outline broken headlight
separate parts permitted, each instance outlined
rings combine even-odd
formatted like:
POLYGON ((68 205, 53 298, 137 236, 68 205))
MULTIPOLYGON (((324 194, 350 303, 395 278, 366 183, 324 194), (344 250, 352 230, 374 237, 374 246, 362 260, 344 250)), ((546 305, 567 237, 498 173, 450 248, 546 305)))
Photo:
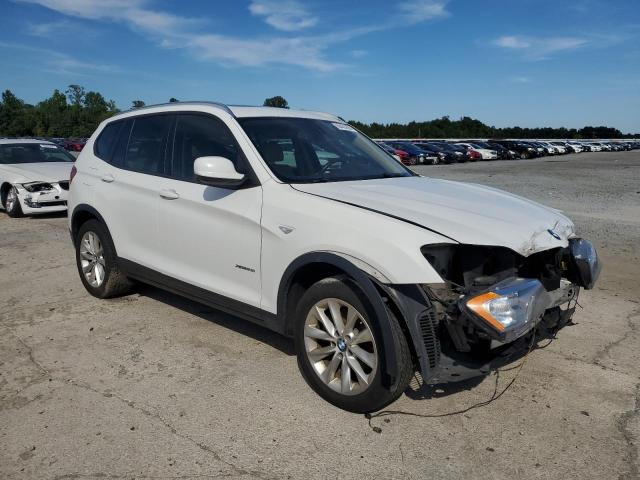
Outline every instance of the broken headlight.
POLYGON ((580 238, 573 238, 569 240, 569 247, 577 276, 580 285, 587 289, 592 289, 601 271, 601 265, 595 248, 591 242, 580 238))
POLYGON ((534 326, 536 322, 541 316, 550 304, 550 298, 540 281, 534 279, 512 278, 499 283, 482 293, 465 296, 460 301, 460 307, 474 318, 480 320, 490 327, 503 339, 508 341, 519 336, 534 326))
POLYGON ((54 188, 50 183, 42 182, 32 182, 30 183, 21 184, 27 191, 32 193, 34 192, 38 192, 42 191, 51 190, 54 188))

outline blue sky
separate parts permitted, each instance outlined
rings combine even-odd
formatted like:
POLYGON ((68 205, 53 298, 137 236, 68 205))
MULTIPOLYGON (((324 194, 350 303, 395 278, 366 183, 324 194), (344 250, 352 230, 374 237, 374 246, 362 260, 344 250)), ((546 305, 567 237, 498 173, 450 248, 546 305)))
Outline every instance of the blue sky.
POLYGON ((448 115, 455 119, 466 114, 496 126, 558 126, 610 125, 625 131, 640 132, 640 0, 406 0, 394 1, 286 0, 185 1, 157 0, 0 0, 0 89, 9 89, 28 102, 36 102, 74 82, 101 93, 124 109, 136 98, 149 103, 166 102, 171 96, 184 100, 216 100, 234 104, 260 104, 268 96, 283 95, 292 107, 328 111, 349 119, 380 122, 426 120, 448 115))

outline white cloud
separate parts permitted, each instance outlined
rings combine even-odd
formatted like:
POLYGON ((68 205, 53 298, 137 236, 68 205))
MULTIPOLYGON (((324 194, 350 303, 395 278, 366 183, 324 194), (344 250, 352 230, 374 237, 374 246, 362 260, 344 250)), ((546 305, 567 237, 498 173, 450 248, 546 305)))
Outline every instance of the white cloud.
POLYGON ((419 23, 425 21, 447 17, 451 14, 445 9, 450 0, 411 0, 400 3, 398 7, 407 21, 414 23, 419 23))
POLYGON ((91 76, 95 74, 115 74, 123 72, 120 67, 113 65, 81 60, 64 53, 49 49, 35 47, 14 43, 4 42, 0 41, 0 48, 22 52, 21 56, 30 56, 36 61, 34 68, 51 73, 63 75, 76 76, 91 76))
POLYGON ((264 17, 266 23, 279 30, 290 32, 295 31, 299 31, 316 25, 318 21, 317 17, 311 15, 305 6, 294 0, 253 0, 249 6, 249 11, 255 16, 264 17))
POLYGON ((589 39, 582 37, 534 37, 519 35, 511 35, 507 36, 503 36, 493 40, 491 43, 495 46, 510 50, 516 50, 522 52, 526 59, 537 60, 545 59, 552 55, 575 50, 586 46, 590 43, 589 39))
POLYGON ((532 81, 530 77, 522 76, 512 76, 514 77, 509 77, 509 81, 513 83, 522 84, 531 83, 531 81, 532 81))
MULTIPOLYGON (((288 37, 276 36, 256 36, 244 38, 203 31, 205 24, 201 19, 190 18, 150 8, 148 0, 17 0, 22 2, 38 4, 68 16, 94 20, 105 20, 124 23, 134 30, 151 38, 164 48, 185 49, 199 59, 219 62, 225 65, 260 66, 277 64, 297 66, 321 72, 329 72, 345 66, 327 59, 326 52, 329 47, 372 32, 397 28, 405 25, 398 21, 399 15, 389 15, 389 21, 347 29, 332 31, 321 35, 288 37)), ((266 22, 275 28, 289 32, 311 27, 317 22, 317 18, 311 15, 303 5, 296 0, 251 0, 250 13, 264 18, 266 22)), ((449 15, 444 8, 449 0, 412 0, 399 4, 399 14, 406 21, 414 23, 449 15)))

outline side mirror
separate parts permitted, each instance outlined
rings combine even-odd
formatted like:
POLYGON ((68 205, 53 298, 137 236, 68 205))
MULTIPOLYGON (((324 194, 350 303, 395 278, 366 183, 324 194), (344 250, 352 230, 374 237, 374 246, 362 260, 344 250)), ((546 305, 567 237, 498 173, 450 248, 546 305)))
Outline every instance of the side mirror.
POLYGON ((194 162, 194 173, 198 182, 206 185, 223 188, 238 188, 246 181, 246 175, 237 172, 232 161, 226 158, 217 156, 198 157, 194 162))

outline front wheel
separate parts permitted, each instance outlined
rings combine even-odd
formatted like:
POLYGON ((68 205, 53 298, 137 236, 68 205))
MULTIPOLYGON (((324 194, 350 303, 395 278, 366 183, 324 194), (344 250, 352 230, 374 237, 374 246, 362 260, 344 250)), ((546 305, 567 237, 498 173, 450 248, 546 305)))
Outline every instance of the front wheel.
POLYGON ((392 338, 383 344, 377 319, 370 313, 373 309, 367 308, 368 302, 355 283, 345 276, 322 279, 308 289, 299 302, 296 315, 295 336, 296 350, 300 371, 311 388, 323 398, 339 408, 356 413, 364 413, 378 410, 396 400, 406 388, 414 371, 408 343, 396 319, 389 311, 392 338), (397 385, 391 388, 382 384, 384 350, 386 344, 394 348, 397 361, 397 385))
POLYGON ((20 203, 18 196, 18 191, 14 185, 8 192, 5 201, 5 208, 8 215, 13 218, 19 218, 24 216, 20 203))

